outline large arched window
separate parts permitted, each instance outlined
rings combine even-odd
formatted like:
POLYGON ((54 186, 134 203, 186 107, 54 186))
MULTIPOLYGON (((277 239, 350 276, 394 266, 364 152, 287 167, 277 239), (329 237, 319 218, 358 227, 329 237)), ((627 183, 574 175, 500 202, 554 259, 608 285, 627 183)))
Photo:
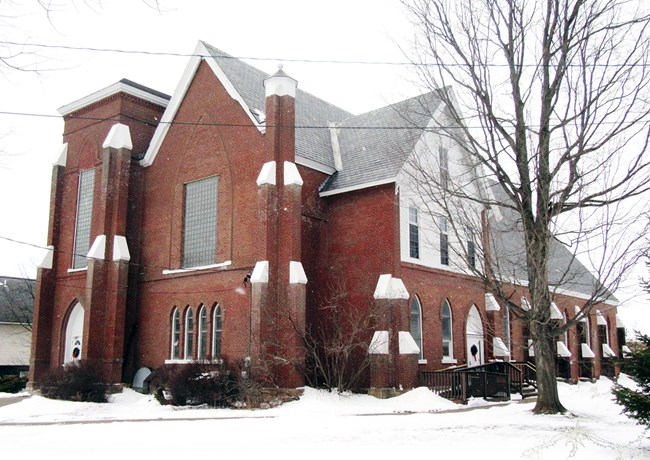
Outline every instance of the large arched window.
POLYGON ((442 340, 443 358, 453 359, 453 342, 452 313, 451 308, 449 302, 445 299, 442 305, 442 340))
POLYGON ((194 334, 194 323, 193 312, 189 306, 186 311, 185 318, 184 359, 192 359, 193 346, 194 334))
POLYGON ((198 328, 198 359, 205 359, 207 354, 208 330, 208 316, 207 311, 204 305, 201 305, 199 310, 198 317, 199 321, 198 328))
POLYGON ((180 313, 178 308, 174 308, 171 319, 171 334, 170 357, 172 360, 179 359, 180 355, 180 331, 181 327, 180 318, 180 313))
POLYGON ((416 343, 420 350, 419 355, 420 360, 424 359, 422 337, 422 314, 421 305, 419 300, 417 296, 412 299, 411 305, 410 330, 411 335, 416 343))
POLYGON ((213 327, 212 350, 212 355, 213 359, 217 359, 221 355, 222 329, 222 312, 221 308, 218 304, 213 312, 213 327))

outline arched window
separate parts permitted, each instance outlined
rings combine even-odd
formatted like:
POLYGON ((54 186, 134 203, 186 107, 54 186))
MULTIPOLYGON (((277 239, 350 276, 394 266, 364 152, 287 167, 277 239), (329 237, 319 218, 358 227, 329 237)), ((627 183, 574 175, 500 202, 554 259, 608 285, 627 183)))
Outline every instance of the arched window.
POLYGON ((421 305, 419 300, 417 296, 413 298, 411 305, 410 330, 411 335, 416 343, 420 350, 419 355, 419 359, 424 359, 423 351, 422 334, 422 316, 421 305))
MULTIPOLYGON (((560 341, 565 344, 568 348, 569 347, 568 336, 568 330, 565 330, 560 336, 560 341)), ((567 321, 567 316, 566 312, 563 312, 563 325, 566 325, 567 321)))
POLYGON ((194 322, 192 310, 189 306, 186 311, 185 320, 185 328, 184 359, 192 359, 193 348, 194 330, 194 322))
POLYGON ((445 299, 442 305, 442 338, 443 358, 453 358, 453 342, 452 313, 451 308, 449 302, 445 299))
POLYGON ((208 330, 208 320, 207 311, 204 305, 201 305, 199 311, 198 316, 199 320, 198 331, 198 359, 205 359, 207 354, 208 330))
POLYGON ((218 304, 213 312, 213 327, 212 350, 212 355, 213 359, 217 359, 221 354, 222 330, 222 312, 221 308, 218 304))
POLYGON ((85 313, 84 308, 81 304, 77 302, 72 309, 68 317, 65 333, 65 342, 63 363, 65 364, 71 362, 81 359, 83 346, 83 333, 84 317, 85 313))
POLYGON ((178 308, 174 308, 171 319, 171 334, 170 359, 179 359, 180 355, 180 331, 181 327, 180 320, 180 313, 178 308))

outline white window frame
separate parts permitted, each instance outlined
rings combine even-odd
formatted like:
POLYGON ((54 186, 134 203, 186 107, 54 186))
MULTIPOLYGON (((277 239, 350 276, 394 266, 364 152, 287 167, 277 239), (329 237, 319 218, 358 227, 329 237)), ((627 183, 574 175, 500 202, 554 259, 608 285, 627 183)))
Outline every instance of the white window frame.
POLYGON ((419 356, 419 364, 425 364, 426 360, 424 359, 423 346, 423 340, 422 317, 422 310, 421 301, 417 295, 412 298, 411 304, 411 315, 410 328, 411 334, 420 349, 419 356), (416 331, 419 335, 419 341, 413 335, 413 328, 414 324, 413 320, 414 306, 417 305, 417 314, 418 320, 416 325, 417 331, 416 331))
POLYGON ((199 359, 206 359, 208 351, 208 318, 206 306, 202 304, 199 309, 198 316, 198 334, 197 357, 199 359))
POLYGON ((181 330, 180 310, 175 306, 171 316, 171 322, 170 349, 170 360, 176 360, 180 358, 180 346, 181 330))
POLYGON ((419 216, 419 212, 417 207, 413 206, 409 206, 408 211, 408 244, 409 258, 420 259, 420 239, 419 216), (413 255, 413 242, 416 246, 416 255, 413 255), (413 238, 412 229, 416 230, 415 231, 415 236, 416 242, 413 238))
POLYGON ((185 314, 185 319, 184 323, 185 327, 184 334, 184 354, 183 356, 185 360, 191 360, 193 357, 194 328, 194 321, 193 312, 191 307, 187 307, 185 314))
POLYGON ((223 324, 223 311, 220 305, 218 303, 213 310, 213 318, 212 325, 213 323, 212 346, 212 359, 214 360, 218 359, 221 354, 222 346, 223 324))
POLYGON ((453 337, 453 312, 451 307, 451 303, 446 299, 444 299, 441 309, 441 335, 442 343, 443 363, 455 363, 453 346, 454 342, 453 337), (447 307, 449 314, 449 337, 447 340, 445 337, 444 323, 445 313, 445 307, 447 307), (448 353, 449 354, 445 355, 444 348, 445 342, 448 342, 448 353))

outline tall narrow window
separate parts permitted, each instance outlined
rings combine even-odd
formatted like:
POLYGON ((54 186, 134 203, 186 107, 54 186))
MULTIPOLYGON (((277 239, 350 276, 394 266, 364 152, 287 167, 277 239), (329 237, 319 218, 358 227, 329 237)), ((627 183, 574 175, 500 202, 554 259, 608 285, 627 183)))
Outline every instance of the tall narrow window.
POLYGON ((590 339, 590 329, 589 324, 588 317, 584 317, 576 324, 578 337, 581 344, 583 343, 591 346, 590 339))
POLYGON ((467 238, 467 261, 470 268, 474 269, 476 264, 476 255, 474 239, 474 235, 471 229, 469 227, 466 232, 467 238))
POLYGON ((421 305, 419 299, 416 297, 414 297, 411 304, 410 331, 411 335, 418 346, 420 350, 419 359, 424 359, 423 351, 422 336, 422 322, 421 305))
POLYGON ((449 248, 448 235, 447 220, 445 216, 440 216, 439 219, 440 241, 440 263, 443 265, 449 265, 449 248))
POLYGON ((90 242, 92 218, 92 212, 95 170, 93 169, 80 172, 79 178, 77 207, 72 269, 85 268, 87 265, 87 256, 90 246, 90 242))
POLYGON ((221 307, 217 305, 213 313, 213 333, 212 350, 212 354, 213 360, 217 358, 221 355, 222 333, 222 314, 221 307))
POLYGON ((443 190, 448 190, 449 186, 449 178, 448 155, 448 150, 444 148, 440 147, 439 150, 439 155, 440 177, 440 185, 443 190))
POLYGON ((503 307, 503 321, 504 337, 504 341, 506 346, 509 351, 511 350, 511 335, 510 316, 510 312, 508 306, 503 307))
POLYGON ((411 258, 419 258, 419 238, 418 215, 418 209, 414 207, 409 207, 409 254, 411 258))
POLYGON ((181 327, 180 320, 180 314, 179 309, 175 308, 172 314, 171 325, 171 346, 170 357, 172 360, 179 359, 180 355, 180 331, 181 327))
POLYGON ((185 319, 184 355, 184 359, 192 359, 193 348, 194 332, 194 323, 193 314, 191 308, 187 308, 185 319))
POLYGON ((218 178, 215 176, 185 184, 184 203, 183 250, 183 267, 194 267, 216 263, 217 225, 217 200, 218 178))
POLYGON ((198 359, 205 359, 207 354, 208 330, 208 318, 207 311, 204 305, 201 305, 198 316, 199 320, 198 331, 198 359))
POLYGON ((452 320, 452 315, 451 308, 449 302, 445 300, 442 306, 442 338, 443 358, 453 358, 453 343, 452 320))

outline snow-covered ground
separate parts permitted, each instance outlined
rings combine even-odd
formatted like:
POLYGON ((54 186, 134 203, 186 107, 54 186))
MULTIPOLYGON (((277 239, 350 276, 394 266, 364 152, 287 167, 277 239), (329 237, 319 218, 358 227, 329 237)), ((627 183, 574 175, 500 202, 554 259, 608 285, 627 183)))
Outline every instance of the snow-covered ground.
POLYGON ((348 459, 452 458, 510 459, 517 458, 559 459, 572 457, 581 459, 650 458, 650 433, 621 413, 621 408, 612 402, 610 380, 602 379, 596 383, 559 384, 561 398, 570 415, 538 416, 531 414, 533 403, 516 401, 506 404, 488 404, 479 399, 463 407, 438 397, 425 388, 419 388, 393 399, 381 400, 362 395, 339 395, 307 388, 301 400, 268 410, 184 409, 161 406, 152 398, 129 390, 112 397, 110 404, 76 403, 50 400, 36 396, 0 408, 0 445, 5 458, 20 454, 26 458, 157 459, 177 458, 348 459))

